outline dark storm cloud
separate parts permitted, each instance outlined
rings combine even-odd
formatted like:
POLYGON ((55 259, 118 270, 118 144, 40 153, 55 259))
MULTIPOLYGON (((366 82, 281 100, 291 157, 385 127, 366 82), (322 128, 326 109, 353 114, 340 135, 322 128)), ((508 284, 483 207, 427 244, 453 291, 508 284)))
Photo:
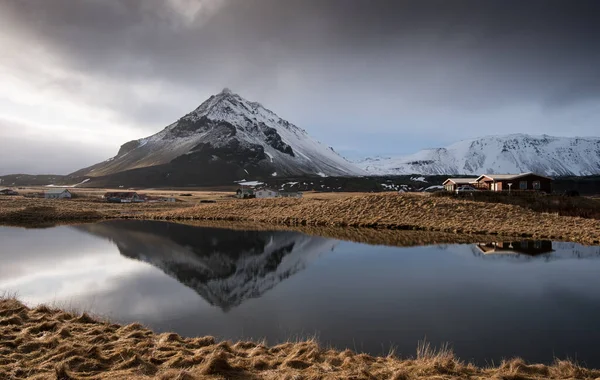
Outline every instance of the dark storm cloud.
POLYGON ((569 102, 597 96, 598 88, 586 84, 596 76, 600 58, 597 42, 600 36, 596 15, 600 13, 600 3, 593 1, 445 1, 248 0, 199 1, 208 5, 220 4, 186 22, 186 11, 178 15, 168 1, 126 0, 121 1, 57 0, 50 2, 14 0, 4 4, 3 11, 28 33, 55 51, 74 69, 102 74, 112 78, 152 77, 190 87, 219 88, 225 85, 245 87, 270 87, 277 84, 276 72, 287 69, 298 70, 303 75, 333 82, 354 81, 361 87, 434 96, 438 101, 466 105, 535 97, 539 102, 569 102), (403 84, 408 85, 409 90, 402 90, 403 84))
MULTIPOLYGON (((600 100, 600 51, 597 47, 600 36, 600 2, 593 0, 568 1, 508 0, 504 1, 392 0, 54 0, 7 0, 0 2, 0 21, 4 38, 13 41, 24 56, 12 63, 10 54, 0 58, 0 70, 5 59, 38 89, 49 92, 51 97, 107 111, 106 130, 126 124, 139 130, 139 137, 153 133, 191 110, 210 95, 227 86, 251 100, 258 100, 287 119, 307 129, 310 134, 339 149, 367 154, 404 154, 470 137, 514 132, 597 135, 595 104, 600 100), (50 62, 26 62, 29 53, 47 52, 50 62)), ((115 152, 121 140, 111 148, 115 152)))

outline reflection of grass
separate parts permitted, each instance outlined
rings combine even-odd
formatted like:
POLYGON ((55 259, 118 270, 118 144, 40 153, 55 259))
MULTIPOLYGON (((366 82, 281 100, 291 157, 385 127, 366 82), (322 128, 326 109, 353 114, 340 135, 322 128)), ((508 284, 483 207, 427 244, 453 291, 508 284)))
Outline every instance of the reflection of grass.
POLYGON ((563 379, 567 378, 592 379, 600 377, 600 371, 584 368, 569 360, 557 360, 552 365, 528 364, 520 359, 505 360, 498 366, 483 368, 459 360, 447 345, 435 350, 426 342, 419 343, 416 358, 398 358, 392 350, 387 356, 378 357, 346 350, 325 349, 319 345, 316 339, 290 342, 270 347, 263 342, 218 342, 212 337, 185 338, 173 333, 156 334, 137 323, 124 326, 93 318, 86 313, 76 313, 45 306, 29 308, 13 298, 4 297, 0 302, 0 378, 59 379, 150 379, 336 379, 451 379, 460 378, 483 379, 563 379))

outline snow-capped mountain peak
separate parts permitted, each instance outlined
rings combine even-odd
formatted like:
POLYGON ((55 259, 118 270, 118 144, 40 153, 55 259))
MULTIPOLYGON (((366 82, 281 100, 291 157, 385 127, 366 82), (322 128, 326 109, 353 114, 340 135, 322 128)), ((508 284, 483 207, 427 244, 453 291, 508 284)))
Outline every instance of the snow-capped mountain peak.
POLYGON ((465 175, 535 172, 540 174, 552 176, 600 174, 600 138, 556 137, 545 135, 536 136, 524 134, 512 134, 500 136, 488 136, 460 141, 443 148, 425 149, 409 156, 397 157, 378 157, 364 159, 356 164, 373 175, 390 174, 413 174, 436 175, 456 174, 465 175))
POLYGON ((282 177, 309 175, 344 176, 361 175, 366 173, 340 156, 333 150, 313 139, 306 131, 283 119, 257 102, 248 101, 226 87, 219 93, 210 97, 194 110, 154 135, 138 140, 131 141, 123 145, 116 157, 89 168, 84 169, 74 174, 88 176, 102 176, 130 170, 164 165, 177 166, 169 169, 178 170, 183 166, 204 169, 213 167, 221 174, 227 170, 230 179, 243 179, 247 173, 255 177, 278 176, 282 177))

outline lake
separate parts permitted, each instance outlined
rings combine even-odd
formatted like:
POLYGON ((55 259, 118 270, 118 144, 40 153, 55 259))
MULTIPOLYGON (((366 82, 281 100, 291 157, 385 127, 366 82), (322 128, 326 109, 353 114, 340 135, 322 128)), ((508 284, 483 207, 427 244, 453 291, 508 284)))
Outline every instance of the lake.
POLYGON ((529 361, 549 363, 555 358, 573 358, 592 367, 600 367, 598 352, 600 311, 600 248, 560 242, 485 242, 481 244, 410 247, 373 246, 288 231, 242 231, 143 221, 110 221, 101 223, 38 229, 0 227, 0 292, 16 293, 19 299, 29 304, 47 303, 102 315, 121 323, 140 322, 159 332, 173 331, 185 336, 211 335, 226 339, 265 339, 272 344, 292 339, 317 336, 322 345, 365 352, 376 355, 387 354, 391 346, 402 356, 414 355, 418 341, 425 338, 436 346, 448 341, 460 358, 480 364, 497 364, 502 358, 520 356, 529 361))

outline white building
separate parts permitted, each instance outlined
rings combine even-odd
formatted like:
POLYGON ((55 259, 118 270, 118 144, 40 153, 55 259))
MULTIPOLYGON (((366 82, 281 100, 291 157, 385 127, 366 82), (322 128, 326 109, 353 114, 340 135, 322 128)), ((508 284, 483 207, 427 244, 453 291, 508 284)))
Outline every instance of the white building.
POLYGON ((279 191, 271 189, 265 188, 264 189, 256 190, 255 193, 256 198, 275 198, 280 197, 280 195, 279 191))
POLYGON ((44 193, 46 199, 68 199, 72 198, 72 195, 70 191, 66 189, 59 188, 56 188, 48 190, 44 193))

